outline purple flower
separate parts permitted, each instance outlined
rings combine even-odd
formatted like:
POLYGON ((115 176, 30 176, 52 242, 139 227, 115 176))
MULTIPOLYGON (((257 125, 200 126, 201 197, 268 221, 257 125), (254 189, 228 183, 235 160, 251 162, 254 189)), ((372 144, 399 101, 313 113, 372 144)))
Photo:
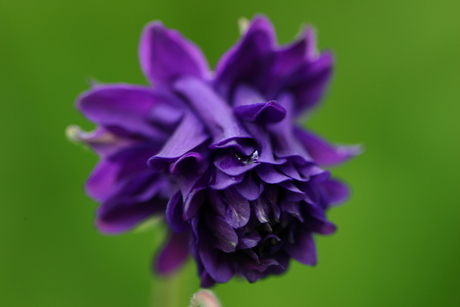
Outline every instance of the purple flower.
POLYGON ((330 53, 317 53, 313 29, 307 28, 293 44, 278 47, 271 24, 264 16, 256 16, 238 43, 223 56, 212 75, 199 49, 175 31, 165 28, 159 21, 149 24, 142 35, 139 52, 142 70, 152 86, 148 87, 122 84, 96 86, 78 98, 78 108, 99 126, 93 134, 78 133, 77 137, 87 143, 102 157, 87 183, 87 193, 101 204, 97 212, 97 225, 102 232, 117 233, 128 230, 152 215, 164 216, 170 228, 170 238, 156 258, 154 266, 158 273, 169 274, 179 267, 190 253, 195 259, 203 288, 226 282, 236 275, 243 276, 251 283, 268 275, 286 272, 291 258, 304 264, 314 265, 317 260, 313 234, 332 234, 336 227, 326 219, 325 212, 331 205, 346 199, 349 190, 340 182, 330 178, 329 172, 319 167, 339 163, 358 153, 357 147, 335 147, 296 124, 296 118, 314 108, 323 94, 331 75, 333 59, 330 53))

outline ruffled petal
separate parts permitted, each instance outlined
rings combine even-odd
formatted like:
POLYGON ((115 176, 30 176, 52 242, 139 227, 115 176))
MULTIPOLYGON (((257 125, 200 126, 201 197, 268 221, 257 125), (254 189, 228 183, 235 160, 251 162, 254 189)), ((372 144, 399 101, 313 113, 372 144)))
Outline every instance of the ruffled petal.
POLYGON ((295 100, 295 108, 298 114, 304 111, 311 109, 317 105, 324 93, 331 78, 333 69, 334 59, 332 53, 324 52, 319 56, 317 60, 300 65, 298 69, 285 80, 283 87, 284 90, 291 92, 295 100))
POLYGON ((250 139, 251 137, 238 122, 233 114, 233 110, 209 85, 202 81, 195 78, 182 78, 174 83, 174 87, 179 93, 183 95, 197 115, 213 136, 213 143, 210 147, 215 148, 235 139, 250 139))
POLYGON ((204 268, 211 278, 217 282, 224 283, 230 280, 233 275, 233 272, 226 258, 226 254, 218 250, 208 247, 201 243, 198 252, 204 268))
POLYGON ((210 231, 211 241, 214 247, 224 252, 229 253, 234 252, 236 247, 238 243, 238 237, 235 231, 222 217, 214 215, 207 215, 206 222, 210 231))
POLYGON ((299 128, 295 128, 294 133, 299 142, 305 149, 316 163, 320 165, 328 166, 333 165, 344 162, 350 158, 355 156, 361 153, 362 149, 360 145, 350 146, 336 146, 332 145, 323 139, 317 136, 312 133, 305 130, 299 128))
POLYGON ((189 249, 190 233, 186 232, 182 233, 175 233, 173 232, 167 242, 159 253, 154 263, 154 271, 162 275, 169 275, 175 272, 180 266, 184 264, 189 254, 189 249))
POLYGON ((148 166, 155 170, 160 170, 170 165, 169 164, 205 142, 209 137, 203 125, 192 112, 188 112, 181 121, 178 127, 162 148, 160 152, 150 159, 148 161, 148 166))
MULTIPOLYGON (((84 93, 77 99, 77 108, 88 118, 92 121, 105 127, 111 128, 120 128, 131 133, 147 137, 156 142, 165 140, 170 132, 154 126, 153 116, 156 106, 167 105, 169 104, 166 97, 162 96, 148 88, 139 86, 124 84, 117 84, 115 85, 99 85, 84 93)), ((163 112, 162 116, 167 117, 176 117, 171 108, 170 112, 163 112)), ((117 129, 110 130, 117 132, 117 129)))
POLYGON ((156 21, 147 25, 142 34, 139 49, 139 54, 141 67, 145 75, 150 82, 155 85, 163 85, 168 86, 177 78, 183 76, 191 76, 207 80, 209 72, 207 63, 200 49, 192 43, 184 38, 179 32, 164 27, 161 22, 156 21))
POLYGON ((309 62, 315 61, 317 57, 316 46, 316 41, 313 29, 307 26, 295 42, 279 49, 275 51, 272 63, 271 62, 269 76, 266 83, 262 85, 261 91, 267 97, 276 97, 281 92, 286 90, 286 80, 290 80, 290 76, 296 72, 303 65, 309 62))
POLYGON ((346 200, 348 197, 350 192, 348 187, 343 183, 337 180, 329 180, 323 183, 323 187, 324 187, 326 192, 326 196, 329 202, 333 204, 337 204, 342 202, 346 200))
POLYGON ((169 189, 168 182, 161 177, 147 169, 142 173, 137 175, 135 179, 124 182, 121 186, 116 189, 117 193, 107 200, 98 208, 97 213, 96 225, 100 231, 112 234, 120 233, 131 229, 139 223, 156 213, 164 210, 167 202, 165 198, 156 197, 163 190, 169 189))
POLYGON ((252 21, 249 27, 238 43, 223 56, 217 65, 216 69, 215 86, 219 93, 224 97, 229 97, 231 90, 240 83, 245 82, 251 84, 262 83, 257 79, 263 76, 268 72, 270 59, 275 43, 275 36, 273 28, 269 20, 263 16, 256 16, 252 21))
POLYGON ((303 264, 312 266, 317 263, 317 256, 316 249, 313 238, 311 233, 301 231, 296 238, 295 243, 288 245, 285 249, 291 257, 303 264))
POLYGON ((278 102, 274 101, 270 101, 268 102, 264 102, 237 106, 234 110, 236 115, 243 120, 261 123, 275 123, 280 121, 286 116, 286 111, 278 102))
POLYGON ((116 185, 123 180, 129 180, 127 177, 134 175, 138 172, 145 170, 147 168, 146 163, 147 159, 158 152, 158 148, 154 144, 146 143, 138 143, 136 144, 122 149, 101 160, 91 174, 86 184, 86 191, 89 196, 98 201, 104 201, 113 194, 116 193, 116 185))
POLYGON ((181 193, 177 192, 173 197, 171 197, 167 205, 165 214, 166 220, 171 228, 175 232, 183 232, 189 228, 189 224, 183 220, 182 216, 183 210, 183 203, 181 193))

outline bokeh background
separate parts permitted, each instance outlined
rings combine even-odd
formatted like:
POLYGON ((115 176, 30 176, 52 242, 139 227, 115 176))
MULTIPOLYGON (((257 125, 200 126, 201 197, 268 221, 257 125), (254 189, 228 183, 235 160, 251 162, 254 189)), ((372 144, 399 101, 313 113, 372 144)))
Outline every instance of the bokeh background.
MULTIPOLYGON (((377 1, 357 0, 261 1, 93 0, 21 0, 0 2, 0 306, 148 306, 152 290, 150 261, 164 234, 161 228, 111 237, 98 234, 93 225, 94 203, 83 194, 83 183, 97 160, 95 154, 65 140, 64 131, 69 124, 77 124, 88 130, 94 128, 74 108, 75 97, 89 87, 87 81, 92 78, 105 82, 146 83, 138 66, 137 47, 141 30, 147 22, 159 18, 169 27, 178 29, 201 47, 213 66, 224 51, 234 44, 239 35, 237 21, 242 15, 249 18, 258 12, 268 14, 276 27, 280 44, 292 40, 303 23, 311 23, 317 28, 320 47, 333 50, 337 59, 334 80, 322 105, 306 122, 307 126, 331 140, 341 143, 363 143, 366 149, 363 155, 334 170, 335 175, 346 180, 354 190, 348 203, 329 212, 329 217, 340 227, 336 235, 318 238, 319 264, 313 268, 294 263, 287 274, 250 284, 243 280, 235 280, 213 288, 226 307, 235 306, 460 306, 460 21, 460 1, 401 0, 377 1)), ((194 264, 190 262, 185 269, 178 299, 186 307, 188 298, 198 287, 194 264)))

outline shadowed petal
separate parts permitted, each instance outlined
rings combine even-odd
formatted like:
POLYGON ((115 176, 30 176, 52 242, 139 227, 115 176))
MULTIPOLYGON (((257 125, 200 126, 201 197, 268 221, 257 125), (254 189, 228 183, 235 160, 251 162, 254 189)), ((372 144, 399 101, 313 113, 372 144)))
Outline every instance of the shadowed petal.
POLYGON ((233 111, 226 101, 221 98, 209 85, 202 81, 195 78, 182 78, 174 83, 174 88, 185 97, 198 117, 202 120, 214 138, 212 146, 217 147, 235 139, 250 139, 251 137, 239 123, 233 115, 233 111))
POLYGON ((167 182, 161 177, 147 169, 147 170, 139 174, 134 179, 125 182, 115 190, 116 194, 103 203, 97 210, 97 216, 96 225, 100 231, 113 234, 123 232, 129 230, 145 219, 156 213, 165 209, 166 204, 166 200, 162 198, 156 197, 161 191, 169 188, 167 182))
POLYGON ((348 198, 349 194, 349 190, 347 186, 343 183, 337 180, 329 180, 325 182, 324 181, 323 186, 325 188, 327 196, 329 202, 335 204, 340 203, 344 201, 348 198))
POLYGON ((295 108, 298 114, 304 111, 312 109, 320 100, 324 93, 332 75, 333 64, 334 60, 332 54, 325 52, 320 55, 318 59, 312 62, 305 63, 298 68, 285 82, 283 88, 291 92, 295 100, 295 108))
POLYGON ((329 143, 321 138, 309 132, 299 128, 295 128, 294 133, 297 138, 302 146, 307 150, 309 154, 312 158, 317 164, 326 166, 333 165, 344 162, 350 158, 356 156, 362 152, 362 148, 359 146, 334 146, 329 143))
POLYGON ((222 217, 214 215, 208 215, 206 220, 208 227, 210 231, 211 240, 214 247, 219 249, 224 252, 229 253, 234 252, 236 247, 238 243, 238 237, 234 230, 222 217))
POLYGON ((252 84, 258 81, 257 78, 264 75, 264 72, 268 72, 270 57, 275 44, 275 38, 274 31, 271 24, 268 19, 263 16, 256 16, 252 21, 249 27, 239 42, 224 55, 217 65, 216 70, 215 85, 217 89, 224 97, 228 97, 232 88, 240 83, 246 82, 252 84))
POLYGON ((217 282, 224 283, 230 280, 233 274, 233 273, 228 263, 225 258, 226 256, 224 253, 218 250, 210 248, 201 243, 198 252, 201 259, 203 265, 205 269, 212 279, 213 279, 217 282))
POLYGON ((243 120, 256 122, 263 123, 274 123, 278 122, 282 120, 286 114, 286 110, 276 101, 271 101, 265 102, 243 105, 236 106, 234 110, 236 115, 243 120))
POLYGON ((174 233, 174 231, 166 244, 158 255, 154 263, 154 271, 162 275, 168 275, 173 273, 185 262, 187 258, 189 253, 189 249, 190 233, 186 232, 182 233, 174 233))
POLYGON ((293 43, 276 50, 271 65, 270 74, 267 78, 267 82, 261 85, 262 87, 262 91, 266 97, 276 97, 281 92, 289 90, 285 87, 289 87, 289 83, 286 83, 287 80, 291 80, 290 76, 298 71, 299 67, 309 67, 301 65, 317 60, 316 41, 313 28, 306 27, 297 40, 293 43))
POLYGON ((203 79, 207 79, 209 70, 206 61, 199 48, 189 41, 184 38, 179 32, 164 27, 161 22, 153 22, 146 26, 141 37, 139 52, 141 67, 145 75, 150 82, 155 85, 169 85, 173 82, 175 78, 182 76, 192 76, 203 79))
POLYGON ((169 201, 167 205, 165 214, 166 220, 171 228, 175 232, 183 232, 189 228, 189 224, 183 220, 182 216, 183 210, 183 203, 181 193, 177 192, 169 201))
POLYGON ((148 161, 148 166, 155 170, 161 170, 180 157, 203 143, 209 138, 202 124, 192 113, 188 112, 181 121, 178 127, 163 147, 160 152, 150 159, 148 161))
POLYGON ((101 160, 91 174, 86 184, 86 192, 93 198, 99 201, 103 201, 115 193, 116 184, 122 179, 126 180, 126 176, 130 176, 146 169, 146 160, 158 151, 157 147, 147 143, 138 143, 136 144, 122 149, 101 160))
POLYGON ((312 266, 317 263, 317 256, 316 249, 312 235, 309 233, 301 231, 296 238, 296 243, 288 245, 285 249, 291 257, 303 264, 312 266))
MULTIPOLYGON (((87 118, 96 123, 106 127, 118 127, 129 132, 151 138, 158 141, 165 140, 169 133, 154 126, 150 115, 153 114, 156 106, 162 104, 168 104, 164 97, 145 87, 125 84, 117 84, 115 85, 99 85, 84 93, 77 99, 77 107, 87 118)), ((167 112, 164 116, 168 116, 167 112)))

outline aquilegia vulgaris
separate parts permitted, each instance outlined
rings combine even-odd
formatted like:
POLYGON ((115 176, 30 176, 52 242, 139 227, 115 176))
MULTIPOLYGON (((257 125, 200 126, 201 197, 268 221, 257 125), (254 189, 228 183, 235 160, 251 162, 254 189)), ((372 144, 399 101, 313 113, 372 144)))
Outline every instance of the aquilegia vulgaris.
POLYGON ((315 108, 323 94, 331 77, 333 58, 330 53, 317 51, 313 29, 306 27, 294 43, 278 47, 271 23, 265 16, 256 16, 247 26, 237 44, 224 54, 212 73, 200 50, 178 32, 164 27, 160 21, 147 24, 142 35, 139 50, 141 68, 149 82, 149 86, 125 84, 97 84, 78 98, 77 107, 88 119, 97 124, 97 129, 89 134, 74 130, 74 138, 87 144, 101 157, 87 182, 86 192, 101 205, 97 208, 96 226, 103 232, 113 234, 127 231, 154 215, 165 218, 170 236, 154 260, 154 270, 160 274, 171 274, 191 255, 196 262, 202 288, 227 282, 235 275, 245 277, 250 283, 272 274, 281 274, 287 270, 291 258, 309 266, 318 262, 313 234, 333 234, 337 227, 326 219, 325 212, 332 205, 346 199, 349 191, 344 184, 330 177, 330 172, 321 168, 342 162, 360 152, 356 146, 335 146, 301 127, 298 119, 315 108))

